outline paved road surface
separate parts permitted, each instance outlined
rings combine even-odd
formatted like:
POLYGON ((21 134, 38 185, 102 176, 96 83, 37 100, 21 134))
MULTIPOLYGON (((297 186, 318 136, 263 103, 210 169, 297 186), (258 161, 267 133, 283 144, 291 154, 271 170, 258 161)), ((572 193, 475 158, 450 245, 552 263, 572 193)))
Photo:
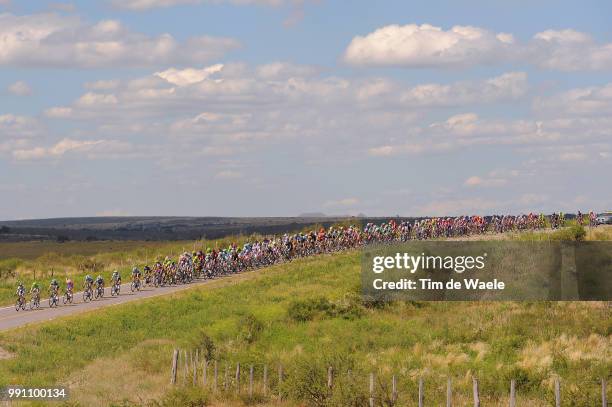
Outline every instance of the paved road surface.
MULTIPOLYGON (((210 283, 217 280, 203 280, 197 279, 189 284, 176 286, 154 287, 148 287, 143 289, 139 292, 132 293, 130 290, 130 284, 128 283, 122 285, 119 297, 111 297, 110 291, 110 287, 106 287, 104 297, 100 299, 85 303, 83 301, 82 291, 74 294, 74 303, 64 305, 61 297, 59 306, 56 308, 49 308, 48 298, 44 298, 41 302, 40 308, 35 310, 29 310, 29 302, 24 310, 16 311, 14 305, 7 307, 0 308, 0 332, 30 324, 54 319, 58 317, 76 314, 100 308, 142 299, 166 294, 187 289, 199 285, 210 283)), ((248 271, 240 274, 246 274, 253 273, 253 271, 248 271)))

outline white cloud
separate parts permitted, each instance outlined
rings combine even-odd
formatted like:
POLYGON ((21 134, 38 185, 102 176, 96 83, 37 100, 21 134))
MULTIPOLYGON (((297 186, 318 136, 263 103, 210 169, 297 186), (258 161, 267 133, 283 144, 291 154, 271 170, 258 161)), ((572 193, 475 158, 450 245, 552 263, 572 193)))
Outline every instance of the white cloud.
POLYGON ((537 112, 549 115, 580 116, 612 115, 612 83, 605 84, 607 85, 573 89, 547 97, 540 97, 535 99, 534 103, 534 107, 537 112))
POLYGON ((71 116, 73 111, 72 108, 68 107, 51 107, 53 108, 46 109, 44 112, 45 116, 51 118, 67 118, 71 116))
POLYGON ((565 71, 592 70, 608 70, 612 69, 612 43, 604 44, 599 44, 588 34, 569 29, 560 31, 549 30, 536 34, 530 45, 532 49, 531 55, 537 58, 537 65, 543 68, 565 71))
POLYGON ((12 84, 8 87, 8 91, 12 94, 18 96, 26 96, 31 95, 32 91, 31 87, 25 82, 23 81, 19 81, 12 84))
POLYGON ((76 102, 76 105, 80 107, 100 106, 109 105, 114 105, 118 104, 118 100, 116 96, 112 94, 102 94, 98 93, 88 92, 80 97, 76 102))
POLYGON ((25 149, 17 149, 13 151, 13 157, 17 160, 32 160, 53 157, 57 158, 69 153, 80 153, 85 154, 90 158, 95 158, 101 155, 111 155, 117 152, 125 152, 130 150, 129 144, 114 140, 93 140, 93 141, 64 138, 55 144, 49 147, 36 147, 25 149))
POLYGON ((393 25, 385 26, 365 36, 358 36, 353 39, 345 52, 344 59, 349 63, 355 65, 372 65, 416 67, 471 65, 482 63, 490 63, 504 57, 504 51, 509 52, 514 41, 511 36, 503 34, 499 35, 477 27, 467 26, 455 26, 446 31, 441 28, 426 24, 420 25, 410 24, 405 26, 393 25))
POLYGON ((89 68, 111 66, 146 66, 172 63, 176 64, 207 61, 219 57, 228 51, 236 48, 239 44, 234 39, 204 36, 191 38, 181 43, 168 34, 151 37, 144 34, 132 32, 115 20, 105 20, 94 24, 84 23, 76 16, 62 16, 54 13, 17 16, 5 13, 0 15, 0 41, 3 45, 0 49, 0 65, 26 66, 79 67, 89 68))
POLYGON ((537 66, 541 68, 565 71, 594 70, 612 70, 612 43, 599 44, 590 35, 570 29, 557 31, 548 30, 535 34, 531 40, 525 43, 517 42, 512 35, 507 33, 494 33, 485 29, 471 26, 455 26, 447 30, 427 24, 420 25, 411 24, 403 26, 395 25, 384 26, 365 36, 357 36, 353 38, 344 53, 344 60, 350 64, 360 66, 394 66, 410 68, 468 66, 509 62, 518 62, 537 66))
POLYGON ((181 86, 191 85, 202 81, 219 72, 223 69, 223 64, 217 64, 201 69, 197 69, 189 68, 180 70, 178 69, 172 68, 162 72, 155 73, 155 75, 174 85, 181 86))
POLYGON ((22 116, 10 114, 0 114, 0 140, 12 138, 17 139, 34 137, 40 133, 40 126, 36 119, 26 116, 22 116))
MULTIPOLYGON (((419 85, 406 91, 401 94, 401 99, 405 104, 413 106, 459 106, 469 104, 488 103, 500 101, 517 99, 526 95, 528 89, 527 74, 523 72, 511 72, 487 80, 467 82, 460 82, 448 85, 432 84, 419 85)), ((392 88, 397 91, 396 87, 389 86, 389 90, 392 88)))

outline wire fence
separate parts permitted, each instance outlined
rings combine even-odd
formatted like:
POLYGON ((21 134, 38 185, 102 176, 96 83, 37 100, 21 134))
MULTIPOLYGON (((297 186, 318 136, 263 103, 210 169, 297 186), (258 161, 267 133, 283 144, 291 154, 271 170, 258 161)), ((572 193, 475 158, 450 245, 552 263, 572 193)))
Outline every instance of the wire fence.
MULTIPOLYGON (((214 392, 233 393, 237 395, 247 395, 250 399, 257 393, 265 397, 273 396, 283 399, 283 383, 287 378, 287 374, 282 364, 275 365, 272 371, 267 364, 245 366, 238 363, 221 362, 215 359, 209 360, 200 356, 198 349, 191 351, 174 349, 171 364, 171 385, 182 385, 201 386, 214 392)), ((329 365, 326 372, 320 372, 326 375, 326 386, 329 392, 333 391, 336 381, 340 374, 345 374, 358 383, 361 382, 369 396, 367 402, 370 407, 379 406, 394 406, 401 402, 397 375, 391 375, 390 382, 385 385, 381 383, 382 378, 377 378, 375 373, 370 373, 361 379, 352 371, 339 372, 329 365), (389 390, 384 392, 379 391, 381 387, 389 390)), ((482 395, 480 389, 478 378, 473 377, 471 397, 474 407, 480 407, 482 395)), ((517 407, 517 381, 512 378, 508 386, 509 407, 517 407)), ((556 378, 554 382, 554 407, 562 407, 562 386, 560 378, 556 378)), ((425 402, 425 379, 421 377, 418 382, 416 393, 419 407, 423 407, 425 402)), ((453 380, 448 377, 446 385, 446 406, 451 407, 453 403, 453 380)), ((607 381, 603 377, 600 381, 601 391, 601 407, 608 407, 607 396, 607 381)))

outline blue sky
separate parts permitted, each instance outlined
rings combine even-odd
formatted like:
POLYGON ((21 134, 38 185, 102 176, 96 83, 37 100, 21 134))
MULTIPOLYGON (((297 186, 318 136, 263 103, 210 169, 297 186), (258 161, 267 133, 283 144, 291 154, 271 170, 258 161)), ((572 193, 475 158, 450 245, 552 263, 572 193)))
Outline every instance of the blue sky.
POLYGON ((612 4, 604 1, 571 2, 567 1, 441 1, 419 2, 394 1, 222 0, 214 2, 196 0, 0 1, 0 161, 0 219, 104 215, 286 216, 307 212, 380 215, 445 215, 612 209, 612 191, 600 187, 601 175, 612 170, 612 4))

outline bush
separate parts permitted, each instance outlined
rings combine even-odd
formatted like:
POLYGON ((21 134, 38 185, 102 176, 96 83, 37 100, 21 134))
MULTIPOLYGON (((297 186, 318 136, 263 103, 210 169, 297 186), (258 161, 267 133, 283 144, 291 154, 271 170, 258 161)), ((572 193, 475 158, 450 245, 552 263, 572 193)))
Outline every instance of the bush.
POLYGON ((239 332, 239 339, 240 339, 250 344, 256 341, 260 334, 264 328, 263 323, 256 318, 253 314, 248 314, 240 319, 238 328, 239 332))
POLYGON ((579 225, 574 225, 567 228, 554 232, 551 236, 551 240, 568 241, 581 241, 585 240, 586 235, 586 231, 584 227, 579 225))
POLYGON ((201 331, 195 341, 195 347, 199 349, 202 357, 209 361, 215 359, 216 355, 216 347, 212 338, 203 331, 201 331))
POLYGON ((162 400, 149 403, 149 406, 154 407, 174 407, 178 406, 183 407, 203 407, 209 404, 208 395, 204 389, 196 387, 185 387, 173 390, 166 395, 162 400))
POLYGON ((299 357, 293 360, 282 387, 282 392, 292 399, 313 406, 357 406, 366 405, 367 399, 362 397, 358 387, 354 385, 352 377, 347 377, 346 371, 355 370, 354 361, 351 357, 337 353, 333 354, 316 356, 311 355, 299 357), (327 387, 327 371, 330 366, 334 369, 334 384, 331 390, 327 387))
POLYGON ((324 297, 320 297, 318 298, 314 298, 303 300, 296 300, 291 302, 288 309, 288 314, 291 319, 297 322, 305 322, 313 320, 317 315, 323 312, 327 312, 332 308, 332 304, 324 297))

